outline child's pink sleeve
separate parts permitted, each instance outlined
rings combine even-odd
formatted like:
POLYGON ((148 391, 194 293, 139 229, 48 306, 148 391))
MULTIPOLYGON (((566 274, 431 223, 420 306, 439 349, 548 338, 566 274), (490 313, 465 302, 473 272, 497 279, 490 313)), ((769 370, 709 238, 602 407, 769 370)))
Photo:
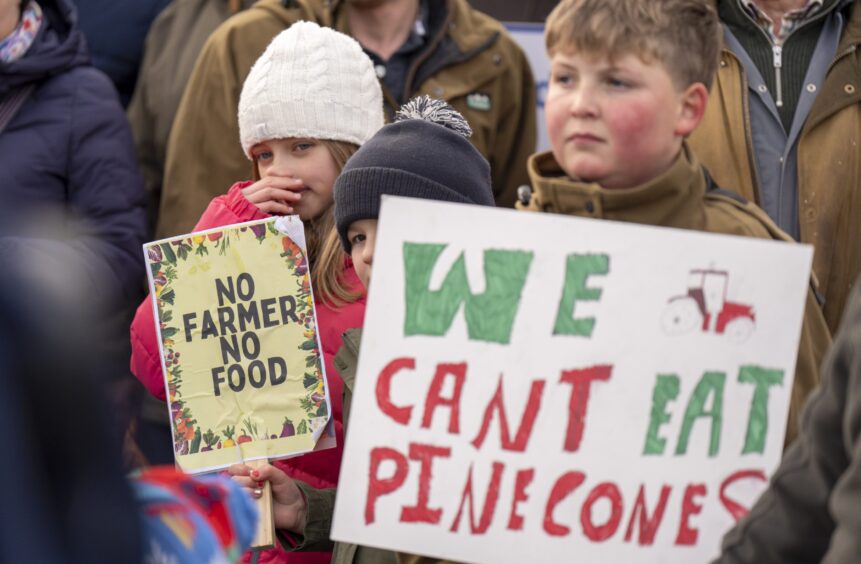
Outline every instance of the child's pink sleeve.
MULTIPOLYGON (((132 351, 130 365, 131 371, 152 394, 159 399, 165 400, 165 388, 152 304, 149 294, 138 308, 130 328, 130 334, 132 351)), ((268 214, 261 211, 244 197, 241 190, 253 182, 246 181, 234 184, 227 193, 212 200, 193 230, 198 231, 243 222, 268 218, 268 214)))
POLYGON ((162 369, 152 306, 149 294, 138 307, 130 329, 131 345, 132 350, 130 366, 132 373, 137 377, 150 393, 159 399, 164 400, 166 396, 164 380, 162 369))

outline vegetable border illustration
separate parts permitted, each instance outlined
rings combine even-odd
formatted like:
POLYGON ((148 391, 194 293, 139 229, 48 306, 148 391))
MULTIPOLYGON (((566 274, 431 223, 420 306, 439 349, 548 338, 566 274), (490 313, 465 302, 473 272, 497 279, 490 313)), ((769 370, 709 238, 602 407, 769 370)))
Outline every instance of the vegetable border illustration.
POLYGON ((174 450, 179 455, 193 454, 252 441, 286 437, 310 432, 313 426, 328 416, 325 390, 315 325, 307 257, 296 242, 276 229, 271 222, 177 239, 147 246, 147 256, 153 279, 165 368, 168 375, 168 396, 174 440, 174 450), (296 314, 303 327, 303 340, 297 348, 305 354, 305 369, 302 382, 306 393, 298 402, 306 417, 295 423, 286 417, 280 435, 260 435, 254 422, 247 418, 242 421, 242 434, 235 438, 236 426, 231 425, 220 431, 209 429, 203 432, 182 395, 183 373, 180 352, 176 351, 174 338, 180 331, 174 321, 172 308, 176 299, 174 284, 178 275, 176 266, 190 257, 209 255, 211 249, 223 256, 232 243, 249 232, 260 242, 272 237, 280 237, 283 251, 281 255, 292 274, 291 279, 295 285, 296 314))

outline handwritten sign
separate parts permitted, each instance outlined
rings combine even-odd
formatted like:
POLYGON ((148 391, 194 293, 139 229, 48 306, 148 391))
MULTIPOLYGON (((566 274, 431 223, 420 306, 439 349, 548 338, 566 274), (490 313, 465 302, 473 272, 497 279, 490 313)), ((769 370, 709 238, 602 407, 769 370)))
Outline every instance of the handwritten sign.
POLYGON ((334 445, 334 435, 329 424, 331 410, 317 333, 302 223, 296 216, 252 222, 153 242, 144 246, 155 315, 158 320, 163 371, 165 375, 176 460, 185 472, 208 472, 244 460, 287 457, 334 445))
POLYGON ((717 553, 721 536, 762 491, 781 454, 812 253, 806 246, 636 225, 387 197, 383 204, 345 454, 334 519, 333 539, 456 560, 480 562, 704 562, 717 553))

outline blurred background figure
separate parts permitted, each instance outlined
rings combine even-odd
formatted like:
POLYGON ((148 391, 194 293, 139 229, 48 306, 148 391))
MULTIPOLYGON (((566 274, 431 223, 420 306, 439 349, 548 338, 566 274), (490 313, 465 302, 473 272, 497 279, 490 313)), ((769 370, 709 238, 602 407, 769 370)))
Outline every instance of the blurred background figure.
MULTIPOLYGON (((234 14, 251 6, 255 0, 173 0, 152 24, 147 36, 136 87, 127 112, 131 124, 138 156, 144 178, 150 228, 154 227, 162 190, 167 142, 177 109, 196 60, 207 38, 220 24, 234 14)), ((82 3, 96 0, 77 0, 82 3)))
POLYGON ((42 265, 19 253, 19 242, 0 237, 0 263, 4 264, 0 284, 0 432, 7 458, 0 467, 0 562, 79 563, 133 563, 141 561, 140 524, 131 489, 125 478, 120 460, 120 434, 108 414, 108 400, 100 376, 102 365, 92 346, 85 305, 80 297, 88 292, 88 282, 78 267, 74 253, 56 253, 52 264, 54 281, 46 277, 42 265))
POLYGON ((129 345, 125 336, 134 306, 143 297, 144 267, 141 244, 148 239, 142 182, 128 124, 111 81, 101 72, 89 65, 84 37, 77 28, 75 9, 69 0, 0 0, 0 197, 0 237, 4 237, 5 256, 30 265, 28 271, 33 281, 66 293, 86 314, 74 331, 87 335, 86 346, 98 354, 99 374, 104 391, 118 398, 117 428, 124 429, 125 411, 134 410, 133 394, 140 388, 128 372, 129 345))
POLYGON ((79 15, 79 27, 85 35, 94 66, 108 75, 118 91, 123 108, 127 106, 133 93, 143 52, 145 38, 152 22, 171 0, 73 0, 79 15))
POLYGON ((65 254, 57 248, 50 265, 20 252, 20 241, 0 236, 0 262, 3 266, 0 289, 0 433, 9 458, 0 468, 0 563, 134 564, 138 562, 187 564, 236 561, 251 541, 258 517, 253 502, 236 484, 223 476, 189 477, 171 467, 151 468, 127 480, 121 458, 122 429, 117 428, 103 384, 105 366, 89 330, 91 316, 85 296, 92 288, 71 247, 65 254))

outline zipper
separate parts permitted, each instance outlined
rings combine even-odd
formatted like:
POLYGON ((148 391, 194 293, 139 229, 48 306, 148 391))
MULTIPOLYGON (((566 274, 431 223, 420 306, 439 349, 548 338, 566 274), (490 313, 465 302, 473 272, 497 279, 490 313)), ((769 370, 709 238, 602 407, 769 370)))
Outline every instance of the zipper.
MULTIPOLYGON (((763 29, 759 25, 746 10, 742 10, 744 14, 749 20, 763 35, 772 47, 776 89, 775 96, 775 105, 780 109, 783 105, 781 73, 782 63, 782 45, 787 43, 790 37, 798 31, 826 17, 832 10, 821 11, 810 19, 791 31, 789 35, 784 39, 781 45, 776 45, 769 34, 763 29)), ((839 9, 839 5, 835 5, 834 9, 839 9)))
POLYGON ((782 60, 782 45, 772 45, 773 57, 773 63, 775 75, 776 92, 775 101, 776 106, 780 109, 783 105, 782 88, 781 76, 782 60))

